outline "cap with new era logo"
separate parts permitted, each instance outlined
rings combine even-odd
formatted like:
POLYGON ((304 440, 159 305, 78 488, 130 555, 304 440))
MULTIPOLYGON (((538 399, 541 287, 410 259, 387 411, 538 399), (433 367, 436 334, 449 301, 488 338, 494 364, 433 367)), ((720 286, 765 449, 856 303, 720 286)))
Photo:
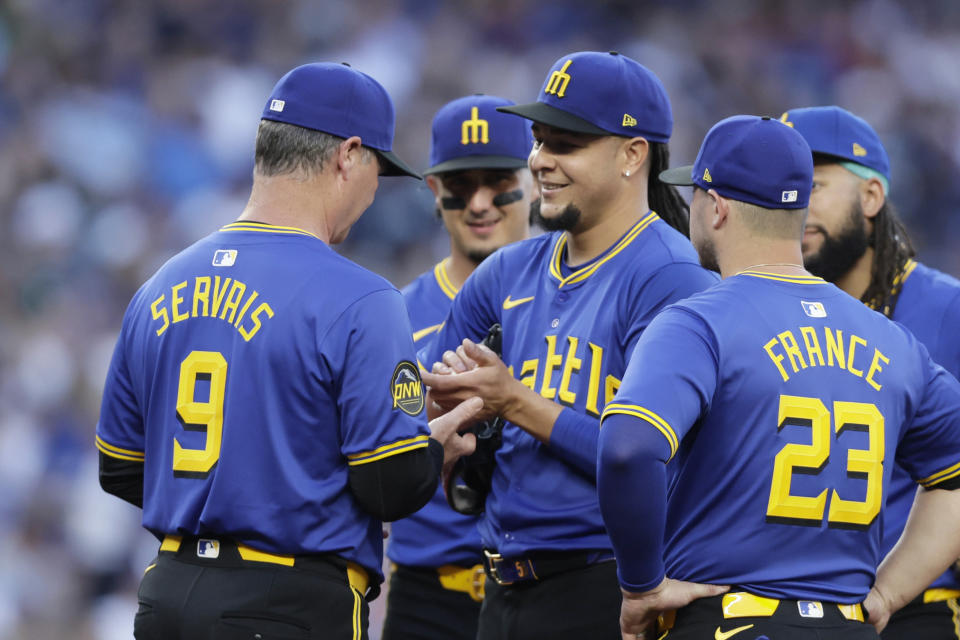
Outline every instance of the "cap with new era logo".
POLYGON ((633 59, 615 52, 577 52, 562 57, 555 62, 548 74, 535 103, 499 108, 498 110, 518 115, 539 123, 571 131, 596 135, 642 136, 653 142, 667 143, 672 133, 673 120, 670 103, 664 86, 654 73, 633 59))
POLYGON ((373 78, 344 64, 328 63, 311 63, 294 68, 281 78, 274 88, 263 110, 262 119, 281 122, 319 131, 344 138, 359 136, 363 145, 373 150, 384 162, 384 175, 407 175, 419 178, 418 174, 392 152, 395 122, 394 106, 385 89, 373 78))
POLYGON ((712 127, 705 137, 694 164, 664 171, 659 175, 662 182, 678 185, 696 185, 706 190, 715 189, 721 196, 771 209, 800 209, 808 206, 813 178, 813 161, 809 146, 798 132, 779 121, 766 117, 740 115, 724 119, 712 127))
POLYGON ((513 101, 493 96, 478 94, 453 100, 441 108, 433 118, 430 158, 430 166, 424 173, 429 174, 468 169, 512 169, 526 167, 533 142, 529 125, 521 119, 497 111, 497 107, 515 105, 513 101))
POLYGON ((879 173, 889 182, 890 176, 889 158, 876 132, 865 120, 838 106, 823 106, 794 109, 786 112, 781 116, 781 121, 794 128, 805 138, 813 153, 827 155, 870 168, 879 173))

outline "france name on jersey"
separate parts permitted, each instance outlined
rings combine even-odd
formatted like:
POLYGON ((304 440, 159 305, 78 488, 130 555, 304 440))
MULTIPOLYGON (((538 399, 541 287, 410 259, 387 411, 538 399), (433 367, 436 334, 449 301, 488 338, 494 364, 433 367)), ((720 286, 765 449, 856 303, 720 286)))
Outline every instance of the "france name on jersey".
MULTIPOLYGON (((928 349, 932 359, 955 377, 960 378, 960 333, 955 328, 960 326, 960 281, 911 259, 906 265, 900 286, 900 294, 892 318, 903 325, 928 349)), ((894 469, 890 492, 883 515, 883 556, 892 549, 903 530, 916 492, 916 485, 908 473, 898 465, 894 469)), ((960 589, 960 575, 949 569, 930 586, 934 588, 960 589)))
POLYGON ((638 345, 617 396, 604 412, 633 415, 663 435, 675 456, 669 468, 668 509, 664 541, 666 574, 675 579, 734 586, 767 597, 852 603, 862 601, 873 582, 882 547, 879 519, 896 459, 923 486, 933 487, 960 474, 960 384, 930 359, 924 347, 905 330, 819 278, 747 271, 664 311, 649 328, 638 345))
MULTIPOLYGON (((481 545, 476 516, 466 516, 455 511, 447 504, 442 482, 431 501, 415 514, 392 523, 387 552, 388 558, 400 565, 434 568, 448 564, 472 566, 482 562, 481 545)), ((433 339, 447 315, 456 291, 449 279, 443 262, 439 262, 432 271, 423 274, 402 291, 411 322, 415 348, 422 349, 433 339)))
POLYGON ((295 228, 240 222, 226 226, 173 257, 138 291, 127 310, 106 383, 96 440, 99 450, 114 457, 145 460, 143 525, 156 534, 226 535, 273 554, 334 553, 380 575, 383 542, 380 523, 359 508, 348 487, 348 468, 428 445, 428 430, 423 410, 424 399, 402 295, 385 280, 338 255, 317 237, 295 228))
MULTIPOLYGON (((715 276, 701 267, 689 241, 650 211, 600 257, 571 271, 564 264, 566 234, 555 232, 506 246, 487 258, 468 279, 452 304, 450 315, 421 361, 429 368, 447 349, 455 349, 465 337, 479 342, 494 322, 503 326, 503 361, 521 382, 544 397, 598 420, 605 404, 613 398, 626 366, 626 357, 648 323, 664 306, 716 283, 715 276)), ((594 473, 586 474, 560 457, 558 446, 543 444, 509 421, 504 429, 491 488, 479 526, 484 545, 510 558, 536 550, 611 549, 600 515, 594 473)))

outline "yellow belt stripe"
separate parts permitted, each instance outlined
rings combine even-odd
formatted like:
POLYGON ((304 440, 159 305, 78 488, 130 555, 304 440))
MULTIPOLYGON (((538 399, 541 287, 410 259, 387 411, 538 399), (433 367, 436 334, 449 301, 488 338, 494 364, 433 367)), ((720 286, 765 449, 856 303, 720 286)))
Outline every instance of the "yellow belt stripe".
POLYGON ((947 605, 953 613, 954 632, 957 638, 960 639, 960 607, 956 598, 946 600, 947 605))
POLYGON ((960 590, 953 589, 933 588, 924 591, 922 595, 923 603, 925 604, 935 602, 947 601, 947 600, 960 598, 960 590))

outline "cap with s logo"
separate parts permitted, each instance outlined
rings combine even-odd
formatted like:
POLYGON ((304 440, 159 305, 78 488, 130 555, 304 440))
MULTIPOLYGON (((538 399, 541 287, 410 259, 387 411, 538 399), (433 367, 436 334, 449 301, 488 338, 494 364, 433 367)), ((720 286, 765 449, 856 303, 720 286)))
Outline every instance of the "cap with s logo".
POLYGON ((706 190, 714 189, 724 197, 753 204, 770 209, 801 209, 808 206, 813 179, 813 161, 809 146, 798 132, 781 122, 767 117, 739 115, 725 119, 714 125, 706 135, 694 164, 667 170, 660 174, 660 180, 668 184, 683 185, 696 185, 706 190))
POLYGON ((577 52, 562 57, 555 62, 547 76, 535 103, 499 108, 498 110, 518 115, 539 123, 571 131, 596 135, 640 136, 654 142, 667 143, 672 133, 673 120, 670 103, 664 86, 654 73, 633 59, 615 52, 577 52))
POLYGON ((430 167, 423 173, 428 174, 470 169, 512 169, 525 167, 533 142, 530 127, 522 120, 497 111, 497 107, 515 105, 512 101, 500 97, 479 94, 456 99, 443 106, 433 118, 430 157, 430 167))
POLYGON ((344 64, 328 63, 311 63, 294 68, 281 78, 272 90, 262 113, 261 119, 281 122, 323 132, 343 138, 359 136, 362 144, 375 152, 383 161, 384 175, 407 175, 417 178, 421 177, 392 152, 395 121, 394 105, 385 89, 373 78, 344 64))

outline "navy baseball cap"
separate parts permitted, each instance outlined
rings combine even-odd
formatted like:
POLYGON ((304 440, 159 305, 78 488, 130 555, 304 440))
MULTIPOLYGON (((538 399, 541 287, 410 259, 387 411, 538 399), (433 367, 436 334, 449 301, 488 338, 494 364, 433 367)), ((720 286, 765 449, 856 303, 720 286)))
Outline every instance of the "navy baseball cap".
POLYGON ((739 115, 727 118, 714 125, 706 135, 694 164, 663 171, 659 177, 662 182, 677 185, 697 185, 705 190, 714 189, 722 196, 772 209, 801 209, 807 207, 813 180, 813 163, 810 148, 798 132, 777 120, 765 117, 739 115))
POLYGON ((663 85, 654 73, 639 63, 616 52, 579 52, 563 56, 554 63, 535 103, 498 108, 498 110, 518 115, 533 121, 565 130, 596 135, 641 136, 651 141, 667 143, 672 133, 673 121, 669 98, 663 85))
POLYGON ((392 152, 395 121, 395 111, 392 101, 384 88, 373 78, 344 64, 330 63, 311 63, 294 68, 281 78, 272 91, 263 110, 262 119, 281 122, 319 131, 344 138, 359 136, 363 145, 374 151, 383 161, 383 175, 406 175, 420 179, 419 175, 392 152))
POLYGON ((497 107, 515 105, 512 101, 502 98, 480 94, 452 100, 441 108, 433 118, 430 158, 430 166, 423 174, 429 174, 468 169, 513 169, 526 167, 533 142, 530 127, 522 120, 497 111, 497 107))
MULTIPOLYGON (((878 173, 886 180, 885 187, 889 184, 890 170, 888 155, 876 132, 865 120, 846 110, 837 106, 824 106, 793 109, 781 115, 781 121, 797 130, 806 140, 814 154, 822 154, 835 157, 839 160, 849 162, 869 168, 878 173)), ((870 175, 860 175, 866 179, 870 175)))

